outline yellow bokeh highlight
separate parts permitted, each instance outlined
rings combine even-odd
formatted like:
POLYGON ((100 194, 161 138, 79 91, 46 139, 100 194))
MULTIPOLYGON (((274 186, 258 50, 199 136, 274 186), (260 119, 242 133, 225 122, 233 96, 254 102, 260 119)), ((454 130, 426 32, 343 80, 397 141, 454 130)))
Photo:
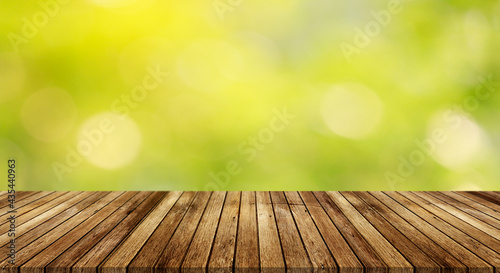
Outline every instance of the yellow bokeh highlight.
POLYGON ((496 54, 500 44, 500 1, 402 1, 400 12, 388 12, 388 1, 262 1, 217 0, 201 1, 106 0, 67 1, 60 0, 20 1, 1 2, 0 46, 0 139, 20 149, 8 149, 4 156, 20 155, 27 181, 19 190, 199 190, 214 182, 210 174, 225 171, 232 160, 239 162, 241 169, 221 190, 361 190, 372 189, 425 190, 453 188, 498 190, 500 155, 498 120, 500 55, 496 54), (254 139, 275 119, 285 119, 288 114, 295 117, 265 146, 254 139), (441 110, 451 106, 465 109, 448 121, 443 119, 441 110), (250 161, 241 147, 256 149, 256 156, 250 161), (448 140, 438 143, 434 131, 438 127, 448 140), (346 44, 352 47, 349 55, 342 49, 346 44), (287 114, 275 114, 285 109, 287 114), (104 177, 107 183, 97 183, 104 177))
POLYGON ((83 155, 91 164, 104 169, 115 169, 123 167, 134 161, 140 152, 142 144, 142 135, 137 125, 133 120, 126 116, 122 116, 109 112, 103 112, 95 115, 87 119, 80 128, 77 143, 78 152, 83 155))
POLYGON ((475 161, 479 160, 484 152, 486 147, 486 143, 484 133, 477 123, 460 113, 449 110, 436 113, 429 122, 428 127, 428 137, 431 138, 435 131, 440 129, 443 141, 436 144, 436 150, 432 155, 439 164, 451 169, 461 169, 470 167, 474 165, 475 161))
POLYGON ((348 138, 357 139, 363 138, 369 136, 377 127, 381 120, 383 111, 383 105, 376 93, 364 86, 359 84, 350 83, 348 84, 341 84, 330 87, 323 97, 320 110, 325 123, 333 132, 340 136, 348 138))

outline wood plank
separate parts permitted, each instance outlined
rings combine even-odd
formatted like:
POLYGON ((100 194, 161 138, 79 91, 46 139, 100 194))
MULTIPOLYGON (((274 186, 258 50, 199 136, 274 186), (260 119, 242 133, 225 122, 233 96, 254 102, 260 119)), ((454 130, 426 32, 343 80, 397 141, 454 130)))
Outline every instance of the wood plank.
MULTIPOLYGON (((63 196, 69 193, 67 192, 56 192, 56 193, 44 197, 32 203, 22 207, 17 210, 16 223, 18 227, 32 218, 46 211, 69 198, 63 196)), ((7 223, 5 223, 0 226, 3 230, 8 229, 7 223)), ((0 236, 0 245, 3 245, 2 240, 1 241, 2 236, 0 236)), ((72 197, 78 193, 69 196, 72 197)))
MULTIPOLYGON (((53 229, 62 223, 81 213, 81 211, 89 206, 110 192, 89 192, 90 196, 79 202, 63 212, 38 225, 34 228, 18 236, 16 240, 17 244, 16 246, 18 250, 28 245, 53 229)), ((57 230, 61 230, 60 228, 57 230)))
POLYGON ((455 234, 448 228, 444 222, 418 205, 405 198, 402 194, 394 192, 369 192, 380 201, 388 206, 399 215, 431 239, 436 242, 456 258, 466 265, 471 273, 488 272, 493 272, 493 268, 487 263, 456 241, 457 237, 464 236, 460 234, 455 234))
MULTIPOLYGON (((112 192, 98 202, 87 208, 78 215, 81 217, 72 217, 52 230, 23 248, 17 251, 18 258, 16 258, 16 262, 18 265, 22 265, 64 235, 89 217, 98 210, 104 207, 114 200, 119 196, 123 194, 123 192, 112 192)), ((0 262, 0 266, 10 273, 18 273, 18 267, 8 264, 7 260, 4 261, 0 262)))
POLYGON ((281 243, 287 271, 299 272, 308 271, 312 265, 301 239, 287 201, 283 192, 271 192, 271 197, 281 243))
POLYGON ((233 268, 234 262, 236 244, 236 240, 239 216, 239 212, 241 197, 241 192, 228 192, 226 198, 223 208, 219 224, 214 241, 208 264, 208 272, 231 272, 233 268))
POLYGON ((436 217, 433 217, 433 221, 429 220, 429 222, 479 257, 481 258, 496 268, 500 266, 500 257, 498 253, 500 249, 500 245, 498 241, 487 234, 458 219, 445 211, 434 206, 427 200, 420 198, 417 194, 403 193, 401 194, 415 203, 417 202, 423 208, 436 217), (439 222, 436 218, 437 216, 440 221, 439 222), (496 252, 492 250, 498 250, 496 252))
MULTIPOLYGON (((120 223, 127 217, 133 216, 132 214, 137 214, 144 215, 165 196, 166 192, 140 192, 131 199, 125 204, 119 208, 107 218, 96 226, 69 249, 60 255, 49 264, 45 268, 46 273, 67 273, 71 272, 71 266, 83 256, 113 229, 118 228, 120 223)), ((60 251, 63 249, 59 249, 56 251, 60 251)))
POLYGON ((492 208, 498 211, 500 211, 500 199, 496 197, 492 196, 485 192, 465 192, 476 196, 477 196, 487 201, 492 204, 493 204, 492 208))
POLYGON ((222 192, 213 192, 210 198, 209 202, 190 245, 183 263, 182 266, 182 272, 205 272, 205 268, 207 268, 210 254, 217 229, 226 195, 226 192, 222 192))
POLYGON ((120 208, 129 204, 133 205, 138 200, 133 198, 140 194, 141 199, 150 194, 146 192, 126 192, 84 221, 67 233, 60 237, 49 246, 45 248, 35 256, 25 263, 20 268, 20 273, 44 273, 45 267, 62 253, 83 237, 100 223, 102 222, 106 222, 106 219, 120 208))
POLYGON ((4 207, 8 205, 9 203, 8 195, 9 195, 7 191, 3 191, 1 192, 0 193, 0 207, 4 207))
MULTIPOLYGON (((88 197, 88 194, 82 196, 81 192, 72 192, 68 193, 50 195, 53 199, 23 214, 16 217, 16 234, 19 236, 25 233, 63 211, 84 198, 88 197)), ((0 235, 0 245, 6 245, 10 240, 7 233, 0 235)), ((3 230, 8 230, 7 223, 0 226, 3 230)), ((20 211, 24 209, 25 208, 21 208, 20 211)))
POLYGON ((241 192, 241 203, 239 215, 239 220, 236 243, 235 272, 259 272, 260 268, 259 245, 257 221, 256 200, 255 192, 241 192))
POLYGON ((153 233, 148 239, 142 248, 131 261, 128 267, 127 272, 131 273, 150 272, 154 271, 154 267, 164 249, 170 240, 184 216, 193 200, 196 195, 196 192, 188 191, 190 192, 183 192, 182 194, 166 216, 161 222, 153 233))
POLYGON ((418 229, 410 224, 384 204, 367 192, 356 192, 356 194, 362 198, 364 202, 365 202, 381 215, 399 231, 412 240, 420 249, 426 253, 438 263, 440 268, 442 268, 443 272, 454 273, 467 273, 467 267, 452 255, 450 254, 438 244, 430 239, 418 229))
MULTIPOLYGON (((127 236, 135 230, 138 225, 151 211, 155 209, 158 204, 167 197, 170 193, 167 192, 163 198, 157 201, 155 198, 144 202, 148 202, 138 208, 136 213, 132 213, 114 229, 109 233, 96 245, 91 249, 73 265, 72 272, 75 273, 95 273, 98 267, 108 256, 113 250, 119 246, 121 242, 125 240, 127 236)), ((158 242, 164 243, 163 239, 158 242)))
POLYGON ((178 226, 197 194, 198 193, 189 191, 191 192, 183 192, 177 201, 164 218, 153 233, 148 239, 142 248, 131 261, 126 272, 132 273, 145 272, 154 272, 154 267, 164 249, 167 245, 175 231, 178 229, 178 226))
POLYGON ((363 266, 350 247, 324 210, 312 192, 299 192, 300 195, 304 203, 320 233, 338 265, 339 273, 363 273, 363 266))
POLYGON ((431 195, 423 193, 413 193, 420 199, 414 199, 419 201, 425 209, 437 215, 441 218, 462 231, 467 234, 493 249, 500 250, 500 241, 495 237, 500 235, 500 231, 463 212, 462 212, 457 209, 453 208, 443 201, 431 195))
POLYGON ((454 200, 462 203, 478 211, 488 215, 496 219, 497 221, 500 220, 500 213, 481 203, 476 202, 456 192, 448 191, 439 192, 441 193, 441 194, 454 199, 454 200))
MULTIPOLYGON (((39 193, 39 191, 16 191, 16 200, 21 201, 21 200, 37 193, 39 193)), ((47 192, 49 192, 48 190, 47 192)))
POLYGON ((411 241, 419 239, 412 236, 412 240, 408 239, 408 238, 388 222, 371 207, 367 204, 358 196, 352 192, 342 192, 341 194, 346 198, 349 203, 383 235, 411 264, 415 268, 415 272, 430 273, 440 273, 440 266, 433 261, 430 257, 411 241))
MULTIPOLYGON (((54 203, 57 204, 57 202, 61 202, 60 199, 58 198, 69 198, 67 197, 62 197, 65 195, 71 193, 66 191, 67 192, 54 192, 39 199, 18 209, 17 211, 18 216, 21 216, 29 212, 30 213, 34 210, 35 210, 39 211, 36 213, 41 213, 49 209, 53 206, 54 203)), ((28 218, 26 217, 28 216, 23 216, 24 217, 28 218)))
POLYGON ((303 243, 310 259, 314 271, 337 272, 337 266, 327 246, 313 221, 298 192, 285 191, 285 196, 289 202, 289 206, 291 211, 303 243))
POLYGON ((135 255, 138 253, 141 248, 177 201, 182 192, 169 192, 160 202, 143 220, 137 227, 110 255, 99 267, 99 273, 126 273, 126 268, 135 255))
POLYGON ((330 218, 330 219, 341 233, 352 249, 364 266, 366 273, 382 273, 388 271, 388 267, 362 235, 352 224, 341 211, 328 195, 324 192, 315 191, 314 194, 330 218))
MULTIPOLYGON (((31 195, 21 200, 16 200, 15 204, 18 215, 19 215, 19 210, 30 203, 54 193, 55 192, 43 191, 41 192, 35 192, 31 195)), ((0 213, 0 217, 2 217, 8 214, 8 207, 5 207, 1 209, 2 213, 0 213)))
MULTIPOLYGON (((255 273, 262 271, 266 273, 307 272, 326 271, 344 273, 386 273, 391 272, 413 273, 493 273, 500 273, 500 199, 500 192, 304 192, 282 192, 18 192, 16 202, 19 210, 17 214, 16 265, 11 265, 6 255, 0 262, 4 273, 131 273, 179 272, 186 273, 226 272, 255 273)), ((6 250, 8 240, 2 245, 6 250)))
MULTIPOLYGON (((19 200, 23 199, 24 198, 28 197, 37 193, 40 193, 40 191, 20 191, 16 190, 16 199, 19 200), (21 195, 21 194, 26 194, 21 196, 24 196, 21 198, 20 199, 21 195)), ((49 192, 51 191, 46 191, 49 192)))
POLYGON ((15 194, 7 194, 4 196, 0 196, 0 209, 1 211, 10 209, 9 207, 11 204, 10 200, 13 198, 10 196, 14 196, 15 198, 14 204, 16 208, 20 207, 18 203, 24 199, 36 193, 37 192, 31 191, 16 191, 15 194))
POLYGON ((363 235, 365 239, 377 252, 382 259, 389 267, 388 272, 401 273, 409 273, 414 271, 413 266, 403 257, 399 251, 395 248, 357 211, 352 206, 339 192, 327 192, 331 199, 351 222, 356 229, 363 235))
POLYGON ((200 220, 206 207, 211 194, 210 192, 198 192, 183 218, 172 237, 161 254, 155 266, 155 272, 166 272, 173 271, 178 272, 182 264, 183 260, 191 242, 200 220))
POLYGON ((267 273, 276 272, 285 273, 285 267, 284 258, 282 250, 275 217, 273 207, 271 202, 270 193, 268 192, 258 191, 260 192, 256 192, 256 198, 257 206, 256 204, 258 227, 259 249, 259 254, 261 271, 267 273))
POLYGON ((435 206, 440 208, 450 214, 451 214, 465 222, 483 231, 496 239, 500 239, 500 223, 496 219, 485 214, 479 211, 473 209, 460 202, 458 202, 453 199, 436 193, 426 192, 419 192, 415 193, 426 200, 431 204, 435 206))
POLYGON ((473 202, 489 208, 489 209, 498 213, 500 213, 500 206, 496 205, 496 204, 486 200, 476 195, 469 192, 459 191, 455 192, 455 193, 461 196, 463 196, 473 201, 473 202))
POLYGON ((484 193, 489 195, 493 197, 497 200, 500 200, 500 191, 481 191, 484 193))

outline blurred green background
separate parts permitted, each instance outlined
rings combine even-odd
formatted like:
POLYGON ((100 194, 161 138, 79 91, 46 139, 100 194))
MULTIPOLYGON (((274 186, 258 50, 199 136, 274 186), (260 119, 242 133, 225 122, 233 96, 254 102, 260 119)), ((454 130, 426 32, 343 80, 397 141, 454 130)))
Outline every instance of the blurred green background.
POLYGON ((500 1, 331 1, 279 0, 275 1, 221 0, 211 1, 102 0, 70 1, 43 0, 39 1, 1 1, 0 6, 0 156, 7 189, 7 159, 16 158, 17 190, 498 190, 500 175, 500 91, 500 34, 500 1))

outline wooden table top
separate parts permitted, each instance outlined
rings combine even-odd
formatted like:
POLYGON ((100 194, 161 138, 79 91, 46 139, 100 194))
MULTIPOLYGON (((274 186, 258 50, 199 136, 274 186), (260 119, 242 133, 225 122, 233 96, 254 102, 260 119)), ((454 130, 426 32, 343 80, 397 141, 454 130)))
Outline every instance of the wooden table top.
POLYGON ((176 192, 24 192, 16 193, 15 264, 10 264, 6 254, 10 246, 7 194, 0 191, 1 214, 3 218, 0 239, 2 247, 2 271, 13 272, 61 273, 66 272, 88 273, 163 272, 260 272, 308 272, 323 271, 353 273, 375 273, 443 272, 500 273, 500 192, 176 192))

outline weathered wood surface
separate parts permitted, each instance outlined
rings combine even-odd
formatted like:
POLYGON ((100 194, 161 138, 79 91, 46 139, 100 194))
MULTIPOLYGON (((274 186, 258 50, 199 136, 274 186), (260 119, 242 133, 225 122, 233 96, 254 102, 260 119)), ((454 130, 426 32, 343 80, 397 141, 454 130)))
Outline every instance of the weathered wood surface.
POLYGON ((21 273, 118 273, 191 272, 277 272, 400 273, 438 273, 442 272, 473 273, 500 273, 500 192, 294 192, 18 192, 16 198, 16 263, 12 265, 6 255, 10 241, 6 192, 0 192, 3 222, 0 243, 2 247, 2 272, 21 273))

